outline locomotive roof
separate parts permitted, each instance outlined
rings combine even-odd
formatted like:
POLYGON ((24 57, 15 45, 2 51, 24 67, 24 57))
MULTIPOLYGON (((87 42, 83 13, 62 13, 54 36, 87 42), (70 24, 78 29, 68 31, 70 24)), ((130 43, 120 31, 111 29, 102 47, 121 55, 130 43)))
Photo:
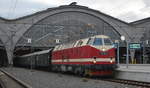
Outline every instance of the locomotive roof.
POLYGON ((70 48, 78 45, 76 44, 80 42, 78 41, 83 41, 81 42, 85 41, 84 42, 83 46, 85 43, 86 42, 87 42, 89 38, 96 38, 94 37, 101 38, 111 38, 109 36, 105 35, 97 35, 89 37, 82 39, 81 39, 68 43, 55 46, 54 51, 57 50, 68 48, 70 48))
POLYGON ((96 35, 91 37, 96 37, 105 38, 109 38, 109 36, 103 35, 96 35))

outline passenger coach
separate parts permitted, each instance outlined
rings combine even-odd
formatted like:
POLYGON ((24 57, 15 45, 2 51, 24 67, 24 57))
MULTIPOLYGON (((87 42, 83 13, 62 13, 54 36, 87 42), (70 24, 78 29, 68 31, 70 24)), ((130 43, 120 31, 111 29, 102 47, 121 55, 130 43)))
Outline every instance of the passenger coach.
POLYGON ((51 62, 50 57, 51 59, 51 53, 52 49, 48 49, 50 50, 45 50, 32 53, 20 56, 14 58, 14 66, 24 67, 33 68, 42 68, 46 69, 50 67, 51 62))

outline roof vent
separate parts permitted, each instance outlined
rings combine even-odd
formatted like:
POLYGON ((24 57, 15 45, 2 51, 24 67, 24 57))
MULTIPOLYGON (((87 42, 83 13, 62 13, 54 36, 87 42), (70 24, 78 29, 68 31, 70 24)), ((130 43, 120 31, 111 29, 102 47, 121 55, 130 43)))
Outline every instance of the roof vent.
POLYGON ((73 2, 68 5, 72 5, 70 6, 75 5, 78 4, 76 3, 78 2, 73 2))

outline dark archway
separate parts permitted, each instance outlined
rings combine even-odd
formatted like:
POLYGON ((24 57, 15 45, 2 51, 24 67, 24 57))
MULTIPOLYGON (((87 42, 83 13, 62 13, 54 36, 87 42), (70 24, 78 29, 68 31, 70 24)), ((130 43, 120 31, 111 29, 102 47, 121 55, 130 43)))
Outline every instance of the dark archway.
POLYGON ((4 46, 0 40, 0 67, 5 66, 9 65, 8 64, 8 59, 5 47, 4 46))

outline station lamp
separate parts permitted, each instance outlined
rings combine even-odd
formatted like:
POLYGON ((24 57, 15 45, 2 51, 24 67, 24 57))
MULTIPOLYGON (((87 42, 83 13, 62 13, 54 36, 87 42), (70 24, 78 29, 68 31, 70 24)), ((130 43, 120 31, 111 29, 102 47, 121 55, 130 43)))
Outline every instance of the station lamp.
MULTIPOLYGON (((128 41, 126 41, 127 43, 126 48, 127 46, 126 51, 126 65, 128 69, 129 59, 129 50, 128 52, 129 48, 128 45, 128 41)), ((125 40, 125 36, 121 36, 121 40, 124 41, 125 40)))
POLYGON ((125 40, 125 36, 122 36, 120 37, 123 42, 125 40))

